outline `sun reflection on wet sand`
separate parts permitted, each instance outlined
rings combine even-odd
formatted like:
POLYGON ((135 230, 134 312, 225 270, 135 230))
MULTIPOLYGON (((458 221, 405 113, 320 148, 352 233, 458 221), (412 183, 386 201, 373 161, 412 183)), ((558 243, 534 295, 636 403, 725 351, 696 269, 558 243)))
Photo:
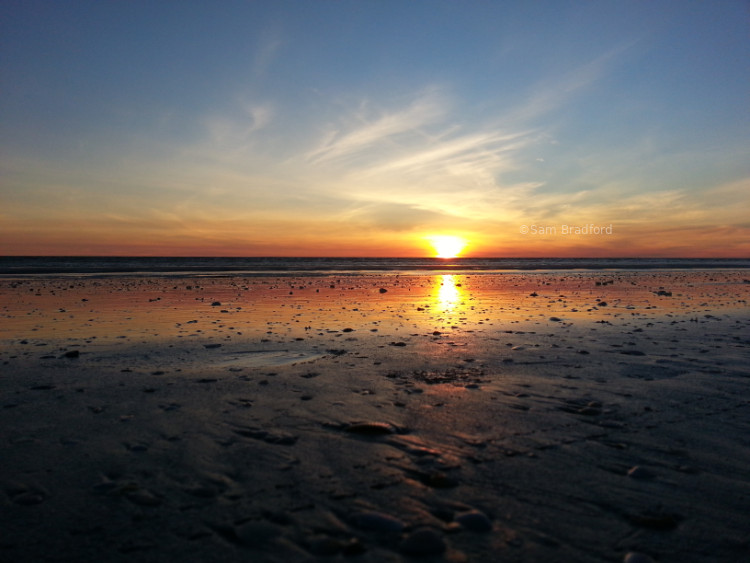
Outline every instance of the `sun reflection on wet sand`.
POLYGON ((451 312, 462 302, 463 296, 463 292, 461 288, 462 284, 456 282, 456 277, 451 274, 436 276, 436 288, 435 301, 438 308, 444 312, 451 312))

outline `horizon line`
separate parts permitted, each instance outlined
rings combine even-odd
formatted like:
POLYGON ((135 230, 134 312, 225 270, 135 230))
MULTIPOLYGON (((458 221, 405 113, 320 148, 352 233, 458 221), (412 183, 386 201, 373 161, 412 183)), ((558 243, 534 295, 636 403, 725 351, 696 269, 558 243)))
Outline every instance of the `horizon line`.
POLYGON ((316 260, 320 259, 363 260, 397 260, 424 259, 440 261, 463 260, 624 260, 628 259, 637 260, 750 260, 750 256, 743 257, 733 256, 681 256, 677 255, 661 256, 623 256, 619 255, 607 256, 460 256, 453 257, 423 256, 367 256, 357 255, 333 256, 317 255, 313 256, 295 255, 255 255, 249 256, 227 255, 148 255, 96 254, 13 254, 9 255, 0 255, 0 259, 16 259, 27 258, 50 259, 55 258, 100 259, 120 258, 125 259, 275 259, 279 260, 290 259, 301 259, 316 260))

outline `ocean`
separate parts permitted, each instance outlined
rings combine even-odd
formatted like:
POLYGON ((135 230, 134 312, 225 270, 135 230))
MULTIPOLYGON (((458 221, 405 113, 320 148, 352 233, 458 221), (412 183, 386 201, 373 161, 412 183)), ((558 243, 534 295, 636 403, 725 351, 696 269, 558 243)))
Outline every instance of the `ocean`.
POLYGON ((383 273, 439 273, 523 271, 586 270, 667 270, 750 269, 750 259, 736 258, 478 258, 441 259, 437 258, 347 258, 227 257, 36 257, 0 257, 0 276, 61 275, 82 276, 123 275, 137 276, 236 275, 244 276, 283 275, 309 275, 383 273))

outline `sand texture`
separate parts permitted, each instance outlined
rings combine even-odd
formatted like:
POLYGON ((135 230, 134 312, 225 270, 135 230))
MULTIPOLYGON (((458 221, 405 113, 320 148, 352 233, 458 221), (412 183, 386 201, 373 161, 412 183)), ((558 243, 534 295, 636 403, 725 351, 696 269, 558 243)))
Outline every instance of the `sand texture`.
POLYGON ((120 277, 0 279, 0 560, 5 561, 496 561, 750 561, 750 273, 729 271, 653 272, 552 272, 461 275, 379 275, 291 277, 120 277))

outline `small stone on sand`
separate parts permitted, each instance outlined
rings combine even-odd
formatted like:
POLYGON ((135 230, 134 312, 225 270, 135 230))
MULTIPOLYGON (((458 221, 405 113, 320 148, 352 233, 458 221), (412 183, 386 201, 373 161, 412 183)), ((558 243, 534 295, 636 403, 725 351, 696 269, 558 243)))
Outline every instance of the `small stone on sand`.
POLYGON ((312 540, 310 543, 309 551, 314 555, 319 556, 334 556, 342 550, 342 543, 337 539, 329 537, 320 537, 312 540))
POLYGON ((420 528, 408 535, 400 544, 400 549, 404 554, 419 556, 443 553, 446 549, 445 543, 441 535, 433 529, 429 528, 420 528))
POLYGON ((363 422, 361 423, 356 423, 349 425, 346 429, 347 432, 364 435, 387 435, 396 433, 396 429, 390 424, 386 422, 363 422))
POLYGON ((135 504, 142 506, 153 507, 157 506, 161 504, 161 500, 149 491, 145 490, 138 490, 127 495, 128 499, 135 504))
POLYGON ((492 530, 492 524, 488 517, 483 513, 477 510, 471 510, 457 516, 455 519, 463 528, 478 532, 487 532, 492 530))
POLYGON ((351 516, 350 520, 355 527, 365 530, 400 533, 405 528, 405 523, 393 516, 375 511, 358 512, 351 516))
POLYGON ((458 486, 459 482, 455 477, 446 474, 442 472, 435 472, 424 475, 422 479, 422 482, 427 485, 434 488, 452 488, 458 486))
POLYGON ((42 503, 44 500, 44 496, 40 493, 31 491, 27 491, 19 494, 13 497, 12 501, 16 504, 24 506, 30 506, 42 503))
POLYGON ((628 552, 625 556, 622 563, 654 563, 654 560, 649 556, 642 553, 636 552, 628 552))
POLYGON ((641 480, 645 480, 652 479, 655 477, 654 473, 645 468, 641 466, 633 466, 627 473, 628 477, 635 479, 641 480))
POLYGON ((249 521, 235 527, 234 531, 237 538, 241 544, 250 547, 258 546, 267 543, 280 535, 281 530, 278 526, 266 521, 249 521))

